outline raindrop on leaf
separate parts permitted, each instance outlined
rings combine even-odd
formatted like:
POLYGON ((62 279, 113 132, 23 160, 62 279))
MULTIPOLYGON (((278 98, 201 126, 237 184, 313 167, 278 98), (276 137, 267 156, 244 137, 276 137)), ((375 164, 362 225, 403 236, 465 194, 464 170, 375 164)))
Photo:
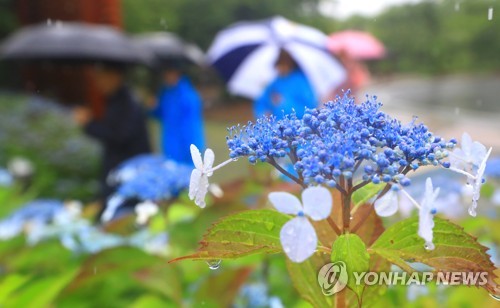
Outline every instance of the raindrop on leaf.
POLYGON ((219 269, 221 264, 222 260, 218 259, 219 260, 209 260, 206 262, 210 270, 215 270, 219 269))

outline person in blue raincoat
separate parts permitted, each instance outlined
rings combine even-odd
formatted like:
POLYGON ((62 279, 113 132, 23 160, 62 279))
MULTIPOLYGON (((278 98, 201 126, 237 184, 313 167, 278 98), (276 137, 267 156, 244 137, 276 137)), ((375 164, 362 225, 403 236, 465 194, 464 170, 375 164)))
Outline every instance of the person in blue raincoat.
POLYGON ((171 61, 165 64, 165 68, 163 72, 163 85, 157 98, 157 104, 151 110, 151 115, 160 121, 161 125, 161 147, 163 155, 167 158, 180 163, 192 164, 190 149, 190 145, 194 144, 200 149, 204 149, 205 146, 202 101, 196 90, 187 77, 183 75, 180 67, 180 63, 171 61))
POLYGON ((318 103, 317 99, 309 82, 302 70, 298 66, 291 56, 286 51, 281 50, 275 65, 278 75, 266 88, 263 93, 254 103, 254 114, 257 118, 267 114, 272 114, 278 118, 282 118, 284 114, 289 114, 294 110, 299 118, 303 117, 305 107, 312 108, 317 107, 318 103))

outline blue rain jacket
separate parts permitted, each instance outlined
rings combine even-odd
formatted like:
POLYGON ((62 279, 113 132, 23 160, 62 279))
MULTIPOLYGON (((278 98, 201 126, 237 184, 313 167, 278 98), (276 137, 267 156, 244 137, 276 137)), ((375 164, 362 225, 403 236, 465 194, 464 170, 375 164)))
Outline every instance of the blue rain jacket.
POLYGON ((287 75, 277 77, 267 87, 261 97, 254 102, 254 114, 257 118, 269 113, 279 118, 283 118, 283 113, 288 114, 295 110, 298 117, 300 118, 303 116, 305 107, 312 108, 317 107, 317 99, 309 82, 303 72, 299 69, 295 69, 287 75))
POLYGON ((164 156, 177 162, 192 165, 192 161, 190 151, 190 145, 194 144, 202 151, 205 146, 202 103, 201 99, 195 89, 186 77, 182 77, 177 84, 173 86, 165 85, 161 90, 158 97, 158 104, 151 112, 152 116, 161 121, 162 130, 161 143, 164 156))

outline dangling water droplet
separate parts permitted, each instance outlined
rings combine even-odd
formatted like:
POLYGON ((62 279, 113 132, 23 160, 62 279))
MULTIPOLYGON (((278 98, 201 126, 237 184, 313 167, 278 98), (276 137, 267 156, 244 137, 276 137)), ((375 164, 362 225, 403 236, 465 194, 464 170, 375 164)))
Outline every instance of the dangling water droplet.
POLYGON ((456 2, 454 7, 455 11, 459 11, 460 9, 460 3, 458 2, 456 2))
POLYGON ((500 301, 500 295, 490 294, 489 294, 492 298, 498 301, 500 301))
POLYGON ((425 242, 424 248, 425 250, 430 251, 434 250, 435 249, 435 245, 431 242, 427 242, 426 244, 425 242))
POLYGON ((351 214, 350 219, 351 220, 355 219, 354 218, 351 214))
POLYGON ((205 262, 208 264, 210 270, 215 270, 219 269, 221 264, 222 260, 218 259, 218 260, 216 259, 214 260, 209 260, 205 262))
POLYGON ((475 217, 476 217, 477 214, 475 209, 473 207, 469 207, 468 212, 470 216, 475 217))

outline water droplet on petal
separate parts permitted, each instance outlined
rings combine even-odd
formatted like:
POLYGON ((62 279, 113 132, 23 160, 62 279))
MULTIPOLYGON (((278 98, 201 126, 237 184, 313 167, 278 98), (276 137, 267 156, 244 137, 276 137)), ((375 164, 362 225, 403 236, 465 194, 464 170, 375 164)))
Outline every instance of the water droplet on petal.
POLYGON ((424 246, 424 249, 428 251, 431 251, 435 249, 435 245, 431 242, 426 242, 424 246))
POLYGON ((490 294, 489 294, 492 298, 498 301, 500 301, 500 295, 490 294))
POLYGON ((291 236, 295 234, 295 230, 292 228, 288 228, 286 232, 286 234, 291 236))
POLYGON ((470 216, 475 217, 476 217, 477 214, 475 209, 473 207, 469 207, 468 212, 470 216))
POLYGON ((206 262, 211 270, 215 270, 219 269, 221 264, 222 260, 218 259, 219 260, 209 260, 206 262))

